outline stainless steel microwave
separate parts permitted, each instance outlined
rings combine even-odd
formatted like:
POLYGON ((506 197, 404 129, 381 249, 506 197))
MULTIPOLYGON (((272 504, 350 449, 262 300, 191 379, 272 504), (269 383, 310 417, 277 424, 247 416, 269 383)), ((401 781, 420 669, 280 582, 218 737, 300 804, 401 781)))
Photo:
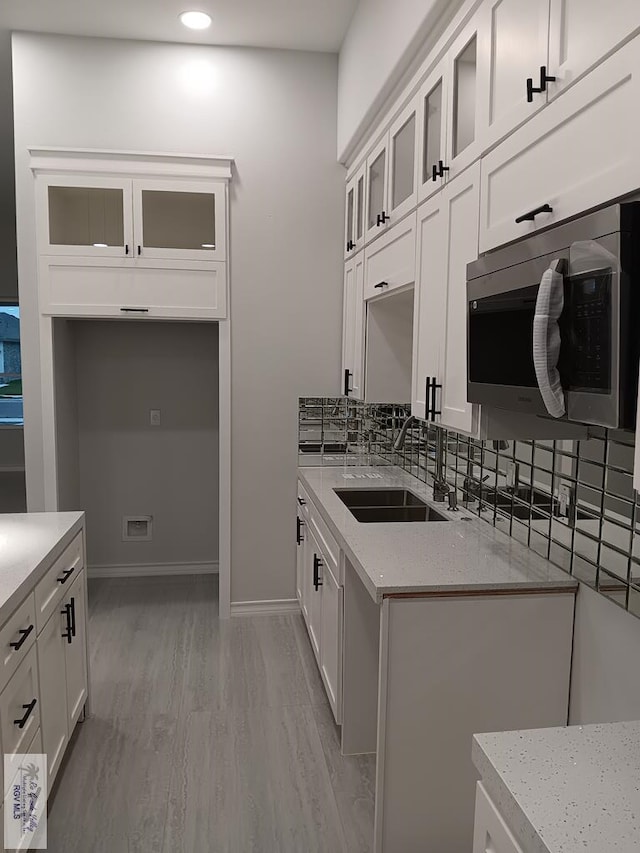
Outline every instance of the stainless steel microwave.
POLYGON ((565 418, 569 420, 615 428, 633 428, 635 421, 640 350, 640 202, 628 202, 607 207, 484 255, 467 267, 468 401, 515 411, 565 418))

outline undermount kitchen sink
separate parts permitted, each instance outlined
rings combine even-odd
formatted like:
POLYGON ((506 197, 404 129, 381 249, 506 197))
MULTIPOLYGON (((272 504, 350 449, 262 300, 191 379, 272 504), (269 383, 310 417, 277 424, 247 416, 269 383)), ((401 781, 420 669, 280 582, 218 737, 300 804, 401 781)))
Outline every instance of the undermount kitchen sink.
POLYGON ((411 492, 405 489, 334 489, 336 494, 348 508, 354 517, 361 523, 404 522, 449 521, 449 519, 428 505, 421 499, 411 492))

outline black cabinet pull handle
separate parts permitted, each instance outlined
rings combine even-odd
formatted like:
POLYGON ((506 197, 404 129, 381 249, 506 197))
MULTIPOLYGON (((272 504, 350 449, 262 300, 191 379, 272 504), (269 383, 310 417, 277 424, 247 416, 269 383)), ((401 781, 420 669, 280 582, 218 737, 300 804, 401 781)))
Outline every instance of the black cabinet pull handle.
POLYGON ((25 642, 28 637, 34 629, 34 625, 31 624, 28 628, 24 629, 19 629, 19 633, 21 634, 21 638, 17 641, 13 641, 9 643, 9 646, 15 650, 19 650, 25 642))
POLYGON ((71 614, 71 606, 68 602, 64 607, 64 609, 60 611, 61 615, 66 615, 66 630, 62 634, 63 639, 66 639, 68 644, 72 644, 73 633, 72 629, 71 614))
POLYGON ((65 584, 71 575, 75 570, 75 565, 69 569, 64 570, 62 576, 57 578, 57 582, 63 585, 65 584))
POLYGON ((139 257, 141 254, 141 245, 138 245, 137 248, 137 253, 139 257))
POLYGON ((433 380, 432 377, 427 377, 426 380, 425 403, 425 420, 430 420, 431 392, 431 384, 433 380))
POLYGON ((128 255, 129 253, 129 246, 127 243, 125 246, 125 254, 128 255))
POLYGON ((146 308, 123 307, 119 310, 124 313, 148 313, 150 309, 146 308))
POLYGON ((70 606, 71 626, 70 624, 72 638, 76 638, 76 623, 75 602, 75 598, 71 596, 70 601, 70 606))
POLYGON ((553 213, 553 208, 549 204, 545 204, 518 217, 515 219, 515 223, 519 224, 526 221, 534 221, 537 215, 544 213, 553 213))
POLYGON ((27 704, 23 704, 22 706, 26 711, 25 715, 20 719, 14 720, 14 725, 16 725, 19 729, 23 729, 32 713, 37 703, 37 699, 35 697, 31 702, 27 704))
POLYGON ((351 251, 355 248, 356 244, 353 240, 349 240, 346 245, 347 252, 351 251))
POLYGON ((296 541, 298 546, 304 541, 302 537, 302 529, 304 522, 300 517, 297 517, 297 530, 296 541))
POLYGON ((436 182, 438 178, 438 169, 436 164, 435 163, 432 167, 432 182, 436 182))
POLYGON ((533 87, 533 78, 527 78, 526 84, 527 88, 527 100, 530 104, 533 100, 533 93, 545 93, 547 90, 547 82, 556 82, 556 77, 547 74, 547 67, 543 65, 540 68, 540 83, 539 87, 533 87))
POLYGON ((317 592, 322 584, 319 574, 319 569, 322 564, 322 560, 318 556, 317 554, 314 554, 313 575, 313 583, 315 590, 317 592))
POLYGON ((431 385, 431 394, 430 417, 430 421, 435 422, 435 417, 441 414, 441 410, 436 409, 436 399, 437 391, 442 389, 442 385, 438 383, 436 377, 433 377, 431 385))
POLYGON ((353 374, 347 369, 345 369, 344 374, 344 396, 349 396, 350 392, 353 390, 350 386, 350 378, 353 374))
POLYGON ((383 224, 391 218, 385 213, 387 212, 383 211, 382 211, 380 218, 381 223, 383 224))
POLYGON ((438 173, 441 178, 443 177, 445 172, 449 172, 451 168, 444 166, 444 165, 442 160, 439 160, 438 167, 438 173))
POLYGON ((385 281, 382 281, 375 285, 374 284, 374 289, 379 289, 390 286, 389 285, 389 283, 385 281))
POLYGON ((305 506, 306 505, 306 501, 302 498, 301 497, 297 497, 298 504, 301 506, 305 506))

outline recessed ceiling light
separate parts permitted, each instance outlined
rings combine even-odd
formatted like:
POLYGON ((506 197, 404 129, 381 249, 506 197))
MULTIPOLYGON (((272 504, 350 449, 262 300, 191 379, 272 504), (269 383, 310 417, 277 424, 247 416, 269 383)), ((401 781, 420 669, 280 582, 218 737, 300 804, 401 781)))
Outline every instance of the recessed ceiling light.
POLYGON ((198 30, 202 30, 207 28, 211 25, 212 19, 207 13, 200 11, 185 11, 179 15, 182 24, 191 29, 198 30))

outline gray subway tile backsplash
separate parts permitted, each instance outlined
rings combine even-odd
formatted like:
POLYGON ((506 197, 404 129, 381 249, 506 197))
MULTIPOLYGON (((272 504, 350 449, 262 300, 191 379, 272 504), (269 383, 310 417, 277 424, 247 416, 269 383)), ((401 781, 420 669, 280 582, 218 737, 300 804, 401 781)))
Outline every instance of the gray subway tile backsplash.
MULTIPOLYGON (((633 488, 634 437, 633 433, 594 428, 588 440, 483 442, 444 430, 441 467, 451 488, 457 489, 459 503, 635 615, 640 617, 640 504, 633 488)), ((393 443, 411 408, 401 404, 367 404, 342 397, 332 398, 304 398, 300 399, 299 446, 315 452, 356 454, 366 461, 398 465, 423 482, 431 480, 436 472, 438 426, 417 420, 409 430, 402 451, 393 451, 393 443)))

